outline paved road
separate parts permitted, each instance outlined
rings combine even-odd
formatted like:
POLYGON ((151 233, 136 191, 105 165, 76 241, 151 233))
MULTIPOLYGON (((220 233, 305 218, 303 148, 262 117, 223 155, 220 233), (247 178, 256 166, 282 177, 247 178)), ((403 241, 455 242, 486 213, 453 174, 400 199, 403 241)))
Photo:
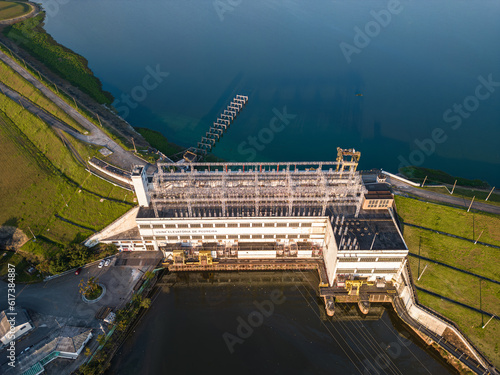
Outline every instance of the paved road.
MULTIPOLYGON (((395 191, 403 194, 411 194, 426 200, 436 201, 461 207, 468 208, 472 199, 468 199, 439 193, 421 189, 411 186, 397 179, 388 176, 387 180, 392 186, 395 191)), ((500 215, 500 206, 492 205, 475 200, 472 206, 472 209, 495 214, 500 215)))
MULTIPOLYGON (((74 131, 69 133, 67 126, 62 129, 70 134, 83 141, 106 147, 119 156, 122 165, 119 165, 128 170, 133 165, 145 165, 145 162, 128 151, 125 150, 113 140, 102 130, 91 122, 49 89, 23 67, 18 64, 6 54, 0 51, 0 60, 7 64, 24 78, 32 84, 59 107, 75 120, 83 127, 89 131, 90 135, 86 136, 74 131)), ((33 109, 34 104, 32 102, 32 106, 25 107, 31 112, 40 115, 45 122, 46 117, 42 117, 39 112, 40 108, 37 110, 33 109)), ((52 115, 52 120, 50 124, 59 128, 62 122, 57 120, 58 124, 53 124, 55 119, 52 115)), ((10 94, 6 94, 11 97, 13 90, 10 90, 10 94)), ((2 89, 6 89, 6 85, 3 85, 2 89)))

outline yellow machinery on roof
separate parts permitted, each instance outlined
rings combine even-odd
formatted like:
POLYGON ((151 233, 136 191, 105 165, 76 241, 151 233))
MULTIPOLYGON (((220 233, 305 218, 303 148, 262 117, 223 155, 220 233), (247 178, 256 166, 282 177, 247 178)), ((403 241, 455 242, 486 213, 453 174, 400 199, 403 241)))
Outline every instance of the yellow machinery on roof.
POLYGON ((350 167, 349 166, 349 171, 355 172, 360 158, 361 152, 357 151, 354 149, 343 149, 339 147, 337 147, 337 158, 336 160, 338 163, 336 171, 339 171, 339 168, 342 164, 342 168, 341 172, 343 172, 345 167, 344 163, 356 163, 350 167), (343 159, 346 157, 350 157, 350 160, 343 159))
POLYGON ((359 295, 359 290, 363 284, 366 285, 370 286, 374 285, 374 282, 363 280, 346 280, 346 286, 345 288, 349 291, 349 295, 359 295))

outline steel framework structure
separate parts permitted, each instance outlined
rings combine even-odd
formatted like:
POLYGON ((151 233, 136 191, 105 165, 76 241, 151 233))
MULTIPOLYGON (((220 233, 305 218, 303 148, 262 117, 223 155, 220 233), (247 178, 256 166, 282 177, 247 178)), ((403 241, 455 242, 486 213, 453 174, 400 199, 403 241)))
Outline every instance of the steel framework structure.
POLYGON ((221 217, 300 216, 326 216, 328 210, 337 207, 353 206, 357 218, 362 202, 363 196, 366 190, 362 184, 360 175, 356 171, 357 161, 342 161, 338 162, 297 162, 275 163, 191 163, 188 170, 179 170, 171 164, 162 163, 158 164, 158 170, 148 188, 155 217, 202 217, 206 216, 221 217))

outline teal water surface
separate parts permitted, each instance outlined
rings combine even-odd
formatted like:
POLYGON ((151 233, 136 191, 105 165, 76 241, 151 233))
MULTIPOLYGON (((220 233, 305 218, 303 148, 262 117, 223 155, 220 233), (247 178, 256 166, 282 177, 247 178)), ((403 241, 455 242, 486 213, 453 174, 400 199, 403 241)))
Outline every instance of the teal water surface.
POLYGON ((249 95, 249 103, 214 150, 215 154, 228 160, 333 160, 336 155, 336 146, 362 150, 361 168, 381 167, 394 172, 405 162, 446 171, 459 176, 485 179, 492 184, 500 184, 500 49, 497 44, 500 33, 500 2, 493 0, 476 1, 446 0, 399 1, 323 0, 308 1, 280 0, 81 0, 75 1, 41 0, 47 10, 46 28, 58 41, 86 57, 91 68, 118 101, 114 104, 133 126, 159 130, 171 140, 185 146, 195 145, 233 96, 238 93, 249 95), (145 80, 152 68, 165 74, 155 81, 145 80), (130 95, 132 99, 127 105, 121 95, 130 95))

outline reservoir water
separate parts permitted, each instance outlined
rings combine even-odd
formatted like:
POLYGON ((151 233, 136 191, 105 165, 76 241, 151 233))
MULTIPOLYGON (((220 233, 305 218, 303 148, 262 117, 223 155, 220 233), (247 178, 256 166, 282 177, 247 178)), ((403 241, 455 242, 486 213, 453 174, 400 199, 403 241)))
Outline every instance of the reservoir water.
POLYGON ((334 318, 327 318, 323 307, 316 298, 317 275, 310 273, 255 273, 224 275, 225 282, 217 282, 220 274, 212 275, 212 280, 205 275, 193 274, 188 279, 178 280, 173 287, 163 286, 149 310, 113 359, 109 373, 124 375, 149 374, 314 374, 455 374, 453 370, 432 354, 424 350, 418 340, 413 339, 389 310, 381 306, 373 306, 367 317, 360 317, 356 305, 346 306, 338 305, 334 318))
POLYGON ((466 177, 486 179, 491 185, 500 184, 500 49, 497 44, 500 33, 500 3, 495 0, 468 1, 458 0, 419 1, 351 0, 140 0, 40 0, 47 10, 46 30, 59 42, 87 58, 90 67, 119 102, 114 104, 133 126, 150 128, 160 131, 171 140, 185 146, 195 145, 235 93, 249 95, 249 103, 214 150, 217 156, 236 161, 301 160, 333 160, 337 146, 362 150, 361 168, 381 167, 393 171, 406 162, 466 177), (163 73, 157 81, 143 81, 152 69, 163 73), (131 100, 127 105, 122 95, 129 95, 131 100))

